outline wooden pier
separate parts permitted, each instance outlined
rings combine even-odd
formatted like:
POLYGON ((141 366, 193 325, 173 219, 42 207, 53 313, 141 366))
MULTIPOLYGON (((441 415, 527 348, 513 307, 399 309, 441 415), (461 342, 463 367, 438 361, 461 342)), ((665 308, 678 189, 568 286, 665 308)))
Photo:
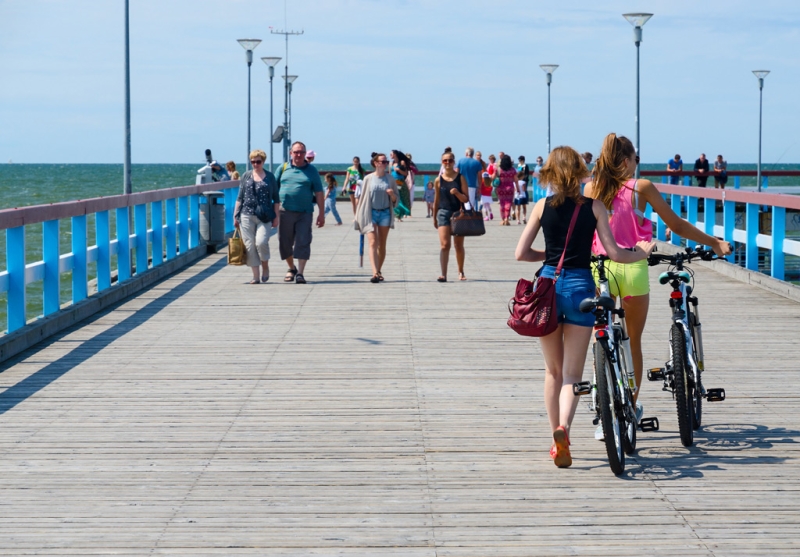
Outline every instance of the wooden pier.
MULTIPOLYGON (((223 254, 208 257, 115 307, 0 366, 0 555, 60 555, 497 556, 573 555, 646 556, 799 555, 800 543, 800 410, 798 350, 800 304, 695 266, 705 342, 707 387, 725 387, 727 401, 704 405, 703 426, 692 449, 681 447, 672 397, 653 382, 643 385, 644 416, 658 416, 662 431, 639 434, 638 450, 619 479, 612 474, 585 404, 580 404, 572 434, 574 466, 562 471, 548 457, 550 437, 542 399, 543 364, 537 340, 519 337, 506 327, 507 302, 520 275, 531 276, 537 265, 514 262, 513 251, 522 228, 490 222, 486 236, 467 239, 467 282, 458 282, 453 254, 448 284, 438 284, 438 239, 419 201, 412 217, 390 233, 384 284, 369 284, 369 259, 358 269, 358 235, 348 225, 315 230, 306 286, 282 283, 285 266, 277 257, 277 238, 272 239, 271 279, 268 284, 251 286, 249 269, 226 266, 223 254)), ((654 283, 645 344, 645 367, 662 366, 667 354, 668 289, 654 283)), ((346 222, 349 204, 338 203, 346 222)))

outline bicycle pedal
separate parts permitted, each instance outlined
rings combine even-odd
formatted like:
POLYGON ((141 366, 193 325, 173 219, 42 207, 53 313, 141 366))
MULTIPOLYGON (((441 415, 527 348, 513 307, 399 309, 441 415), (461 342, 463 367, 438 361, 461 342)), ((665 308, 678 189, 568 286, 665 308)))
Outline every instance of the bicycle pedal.
POLYGON ((582 382, 577 382, 573 384, 573 392, 574 396, 579 396, 583 395, 590 394, 592 389, 592 384, 588 381, 584 381, 582 382))
POLYGON ((639 423, 640 429, 644 432, 659 431, 659 422, 657 417, 651 417, 649 418, 642 418, 639 423))
POLYGON ((653 368, 648 370, 647 377, 649 381, 659 381, 664 380, 665 376, 665 368, 653 368))
POLYGON ((721 388, 713 388, 707 390, 706 394, 706 398, 708 402, 715 402, 724 401, 726 397, 725 389, 721 388))
POLYGON ((597 426, 600 422, 601 421, 599 416, 595 416, 592 421, 593 426, 597 426))

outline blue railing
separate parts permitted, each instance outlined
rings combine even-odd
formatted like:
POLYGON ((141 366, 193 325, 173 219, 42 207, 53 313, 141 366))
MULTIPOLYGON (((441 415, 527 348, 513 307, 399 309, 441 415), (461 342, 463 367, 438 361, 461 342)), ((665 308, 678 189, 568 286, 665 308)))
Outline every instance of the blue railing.
POLYGON ((96 291, 101 292, 111 287, 114 270, 118 284, 122 283, 179 256, 200 245, 199 223, 200 209, 200 196, 203 192, 220 190, 224 192, 226 233, 233 230, 233 208, 238 192, 238 181, 149 191, 131 194, 4 210, 0 211, 0 230, 6 230, 6 271, 0 271, 0 294, 6 293, 7 334, 27 325, 27 285, 42 280, 42 313, 36 319, 58 312, 61 308, 61 274, 71 273, 72 292, 71 303, 75 304, 89 297, 90 285, 89 264, 96 263, 96 291), (26 264, 26 226, 42 223, 42 260, 26 264), (60 254, 61 237, 59 222, 63 219, 71 219, 71 252, 60 254), (95 245, 88 246, 87 224, 93 216, 95 230, 95 245), (112 237, 112 222, 116 228, 112 237))

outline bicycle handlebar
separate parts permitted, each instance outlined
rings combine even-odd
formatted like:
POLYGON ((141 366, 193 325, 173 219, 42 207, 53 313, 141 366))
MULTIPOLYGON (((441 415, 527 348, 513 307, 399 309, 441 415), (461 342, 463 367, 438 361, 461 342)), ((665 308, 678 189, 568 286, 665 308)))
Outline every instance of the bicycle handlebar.
POLYGON ((663 263, 676 264, 679 262, 688 263, 695 259, 700 259, 704 261, 710 261, 720 259, 712 250, 704 247, 688 248, 683 251, 672 255, 656 253, 652 253, 648 258, 648 266, 654 266, 663 263))

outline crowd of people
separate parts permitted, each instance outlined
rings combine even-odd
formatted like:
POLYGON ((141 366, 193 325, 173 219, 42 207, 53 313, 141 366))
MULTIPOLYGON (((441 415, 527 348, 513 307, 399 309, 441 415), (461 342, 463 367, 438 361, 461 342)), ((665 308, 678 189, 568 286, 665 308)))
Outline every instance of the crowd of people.
MULTIPOLYGON (((493 192, 498 197, 501 225, 526 224, 514 253, 518 261, 544 261, 539 274, 553 279, 561 261, 561 271, 556 286, 559 328, 540 340, 545 362, 544 399, 552 436, 550 455, 558 468, 572 465, 569 435, 578 400, 572 392, 573 383, 580 382, 594 322, 593 316, 579 311, 579 301, 594 295, 595 281, 590 264, 591 254, 603 254, 611 258, 605 269, 615 278, 610 289, 625 311, 636 384, 641 385, 643 374, 642 338, 649 307, 649 280, 646 259, 654 248, 652 222, 644 216, 647 205, 679 236, 711 247, 720 257, 732 253, 729 243, 705 234, 673 211, 650 180, 633 178, 640 160, 630 140, 612 133, 604 139, 601 152, 592 166, 592 153, 581 154, 569 147, 556 147, 545 161, 539 156, 532 171, 521 155, 515 167, 510 156, 502 152, 484 162, 481 154, 470 147, 459 161, 449 147, 442 152, 440 174, 428 183, 424 196, 428 218, 432 218, 439 237, 441 273, 436 280, 446 283, 450 250, 455 245, 459 281, 466 281, 464 237, 451 235, 451 218, 460 210, 480 209, 485 221, 493 220, 493 192), (528 211, 528 185, 535 175, 547 194, 528 211), (534 249, 532 244, 541 230, 546 249, 534 249)), ((275 176, 262 168, 267 155, 259 149, 249 153, 253 169, 242 174, 234 216, 235 224, 241 231, 255 284, 269 280, 269 238, 277 228, 280 257, 288 266, 283 281, 305 284, 304 269, 310 257, 314 206, 318 208, 316 227, 324 227, 327 212, 331 212, 339 225, 342 221, 335 206, 336 180, 331 174, 326 175, 327 193, 313 161, 314 153, 297 141, 290 148, 291 161, 280 166, 275 176)), ((354 227, 368 239, 373 283, 382 283, 389 231, 412 211, 415 166, 410 155, 393 149, 389 154, 373 152, 369 163, 374 171, 367 173, 357 156, 345 173, 343 193, 349 197, 354 209, 354 227)), ((636 389, 637 420, 644 414, 636 389)), ((602 424, 594 435, 602 440, 602 424)))
MULTIPOLYGON (((698 187, 706 187, 708 179, 712 174, 710 164, 704 152, 700 156, 694 163, 693 171, 698 174, 694 176, 698 187)), ((720 153, 713 164, 713 173, 716 189, 724 189, 728 179, 727 168, 727 162, 720 153)), ((666 169, 670 184, 675 185, 679 184, 680 178, 680 173, 684 171, 682 158, 680 154, 676 154, 673 158, 668 161, 666 169)))

